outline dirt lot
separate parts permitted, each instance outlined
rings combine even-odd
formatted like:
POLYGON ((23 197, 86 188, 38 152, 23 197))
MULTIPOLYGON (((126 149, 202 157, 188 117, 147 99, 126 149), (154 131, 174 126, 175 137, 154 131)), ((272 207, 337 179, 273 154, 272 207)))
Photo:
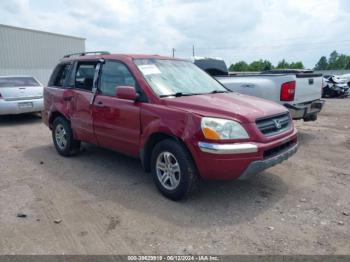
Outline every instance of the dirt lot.
POLYGON ((149 175, 143 172, 139 161, 94 146, 84 145, 84 151, 76 157, 64 158, 59 156, 52 145, 50 132, 36 116, 0 117, 0 254, 204 254, 350 254, 350 99, 329 100, 317 122, 298 123, 300 146, 298 153, 286 162, 270 169, 250 181, 203 182, 198 193, 184 202, 173 202, 166 199, 157 192, 149 175), (25 218, 16 217, 19 212, 26 214, 25 218))

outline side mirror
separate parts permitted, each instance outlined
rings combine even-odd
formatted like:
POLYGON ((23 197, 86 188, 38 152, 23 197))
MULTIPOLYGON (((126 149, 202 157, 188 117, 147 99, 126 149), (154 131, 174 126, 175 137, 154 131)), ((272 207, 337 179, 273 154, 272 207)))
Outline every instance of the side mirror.
POLYGON ((117 98, 127 100, 131 100, 135 101, 138 97, 138 95, 134 87, 130 86, 118 86, 114 89, 116 89, 116 96, 117 98))

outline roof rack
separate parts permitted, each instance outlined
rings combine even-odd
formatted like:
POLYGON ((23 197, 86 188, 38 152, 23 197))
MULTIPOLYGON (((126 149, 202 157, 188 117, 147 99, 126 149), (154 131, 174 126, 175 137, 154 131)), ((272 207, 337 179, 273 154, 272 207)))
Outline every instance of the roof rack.
POLYGON ((92 51, 90 52, 85 52, 75 53, 64 55, 63 59, 64 58, 68 58, 74 56, 79 56, 94 55, 107 55, 111 54, 107 51, 92 51))

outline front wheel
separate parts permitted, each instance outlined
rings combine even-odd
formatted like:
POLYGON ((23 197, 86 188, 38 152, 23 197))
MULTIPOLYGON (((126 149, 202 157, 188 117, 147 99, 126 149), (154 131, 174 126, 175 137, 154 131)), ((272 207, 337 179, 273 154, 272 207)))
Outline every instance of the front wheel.
POLYGON ((70 126, 70 124, 65 118, 61 117, 57 117, 53 122, 52 135, 53 141, 56 149, 59 154, 63 156, 70 156, 75 154, 79 152, 80 146, 80 141, 74 139, 73 136, 73 132, 70 126))
POLYGON ((190 194, 197 186, 199 180, 196 168, 190 154, 184 146, 178 142, 168 139, 157 144, 153 150, 151 160, 151 165, 153 178, 157 187, 162 194, 168 198, 174 200, 179 200, 190 194))

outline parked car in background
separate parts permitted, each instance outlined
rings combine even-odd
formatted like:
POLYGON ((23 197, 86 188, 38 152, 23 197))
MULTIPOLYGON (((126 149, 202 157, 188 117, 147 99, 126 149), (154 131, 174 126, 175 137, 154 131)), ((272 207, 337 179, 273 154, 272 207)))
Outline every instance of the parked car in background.
POLYGON ((21 114, 23 113, 40 112, 43 110, 43 87, 41 83, 33 76, 0 76, 0 115, 21 114))
POLYGON ((155 55, 113 55, 105 53, 93 54, 84 53, 80 55, 68 56, 60 61, 53 73, 48 85, 44 91, 44 104, 43 121, 51 129, 53 142, 58 153, 65 157, 79 152, 81 141, 112 149, 134 157, 139 157, 146 171, 151 171, 157 188, 168 198, 176 200, 188 195, 196 186, 199 179, 224 179, 247 178, 285 160, 297 151, 297 132, 286 108, 269 101, 229 91, 211 77, 189 61, 168 58, 155 55))
POLYGON ((342 79, 346 79, 346 81, 349 87, 350 87, 350 74, 344 74, 340 76, 342 79))
POLYGON ((309 70, 272 70, 259 73, 239 74, 229 74, 226 64, 223 60, 215 58, 193 58, 193 62, 202 69, 217 79, 222 84, 229 89, 233 91, 270 100, 285 106, 290 111, 292 118, 296 120, 301 119, 305 121, 313 121, 317 119, 317 114, 322 110, 325 100, 321 100, 322 86, 322 74, 316 74, 309 70))
POLYGON ((324 75, 323 82, 322 97, 327 98, 334 98, 338 97, 340 98, 344 98, 349 96, 349 90, 350 88, 347 82, 347 79, 342 77, 343 76, 329 75, 324 75))

